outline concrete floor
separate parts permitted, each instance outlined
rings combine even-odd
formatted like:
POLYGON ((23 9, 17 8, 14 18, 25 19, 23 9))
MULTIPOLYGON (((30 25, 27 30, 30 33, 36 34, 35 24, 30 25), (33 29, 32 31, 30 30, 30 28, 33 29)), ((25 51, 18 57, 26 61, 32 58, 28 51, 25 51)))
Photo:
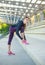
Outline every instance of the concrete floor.
POLYGON ((32 59, 23 48, 18 40, 18 39, 15 38, 15 35, 12 41, 12 49, 15 54, 16 55, 11 55, 10 57, 7 53, 8 47, 7 49, 8 36, 8 34, 5 38, 1 39, 0 40, 0 65, 36 65, 32 59))
POLYGON ((45 35, 41 35, 33 34, 26 34, 26 37, 29 43, 29 45, 25 45, 20 43, 29 56, 31 56, 31 57, 34 61, 36 64, 37 65, 45 65, 45 35))

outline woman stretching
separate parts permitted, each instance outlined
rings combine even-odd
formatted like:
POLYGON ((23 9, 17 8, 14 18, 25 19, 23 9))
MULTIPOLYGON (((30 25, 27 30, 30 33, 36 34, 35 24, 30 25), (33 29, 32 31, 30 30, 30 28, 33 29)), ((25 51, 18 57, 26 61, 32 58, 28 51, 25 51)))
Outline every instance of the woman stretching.
POLYGON ((11 51, 11 41, 12 41, 14 34, 15 31, 17 35, 22 40, 22 43, 24 43, 27 44, 27 41, 24 33, 24 29, 25 29, 26 24, 28 23, 29 18, 27 17, 24 18, 23 22, 22 20, 17 23, 17 24, 13 25, 11 25, 9 30, 10 33, 9 35, 9 39, 8 39, 8 53, 10 55, 12 54, 12 55, 15 55, 16 54, 11 51), (20 30, 20 33, 19 33, 20 30), (20 35, 21 34, 21 35, 20 35))

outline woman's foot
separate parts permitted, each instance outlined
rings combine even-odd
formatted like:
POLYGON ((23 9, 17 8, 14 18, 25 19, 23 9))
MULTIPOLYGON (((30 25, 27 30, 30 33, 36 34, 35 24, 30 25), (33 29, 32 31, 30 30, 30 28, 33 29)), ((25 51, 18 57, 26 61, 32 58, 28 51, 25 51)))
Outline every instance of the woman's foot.
POLYGON ((10 55, 14 55, 16 54, 11 51, 9 51, 8 54, 10 55))
POLYGON ((22 43, 27 44, 29 44, 27 40, 22 40, 22 43))

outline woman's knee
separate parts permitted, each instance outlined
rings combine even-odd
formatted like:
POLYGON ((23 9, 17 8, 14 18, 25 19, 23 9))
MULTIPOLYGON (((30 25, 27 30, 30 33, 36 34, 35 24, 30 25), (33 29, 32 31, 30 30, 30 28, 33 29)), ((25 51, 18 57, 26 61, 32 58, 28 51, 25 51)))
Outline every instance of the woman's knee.
POLYGON ((10 45, 13 37, 14 33, 11 33, 9 34, 8 45, 10 45))

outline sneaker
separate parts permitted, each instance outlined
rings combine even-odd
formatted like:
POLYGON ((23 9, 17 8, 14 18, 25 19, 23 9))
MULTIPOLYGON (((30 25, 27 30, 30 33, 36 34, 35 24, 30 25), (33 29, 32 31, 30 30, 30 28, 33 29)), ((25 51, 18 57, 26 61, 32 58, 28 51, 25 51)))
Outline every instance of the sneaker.
POLYGON ((27 40, 22 40, 22 43, 25 43, 26 41, 27 40))
POLYGON ((27 40, 25 41, 26 43, 24 44, 29 44, 27 40))
POLYGON ((27 40, 22 40, 22 43, 27 44, 29 44, 27 40))
POLYGON ((7 53, 10 55, 15 55, 15 53, 14 53, 10 51, 10 52, 7 53))

